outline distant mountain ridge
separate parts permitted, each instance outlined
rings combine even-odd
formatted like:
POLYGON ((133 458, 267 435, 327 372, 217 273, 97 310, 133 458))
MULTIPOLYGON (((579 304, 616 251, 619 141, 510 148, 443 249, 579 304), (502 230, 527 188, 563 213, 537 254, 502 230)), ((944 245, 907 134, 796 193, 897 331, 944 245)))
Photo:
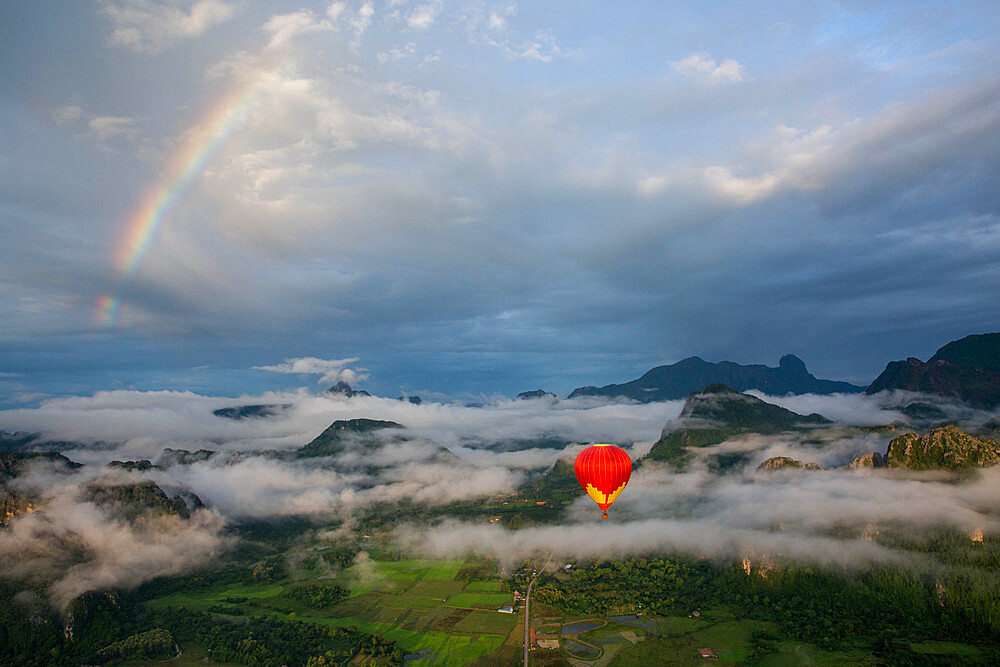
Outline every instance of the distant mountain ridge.
POLYGON ((792 354, 785 354, 779 361, 778 367, 774 368, 759 364, 745 365, 727 361, 712 363, 695 356, 687 358, 674 364, 653 368, 638 379, 622 384, 613 384, 602 387, 590 386, 577 388, 569 394, 569 398, 584 396, 625 397, 641 402, 650 402, 681 399, 711 384, 721 383, 741 392, 751 389, 756 389, 764 393, 774 395, 814 393, 820 394, 864 392, 866 388, 845 382, 819 379, 809 373, 803 361, 792 354))
POLYGON ((1000 332, 968 336, 959 340, 950 342, 941 348, 926 362, 913 358, 888 363, 885 369, 865 391, 869 394, 896 389, 938 395, 958 399, 974 407, 989 409, 1000 406, 1000 332))

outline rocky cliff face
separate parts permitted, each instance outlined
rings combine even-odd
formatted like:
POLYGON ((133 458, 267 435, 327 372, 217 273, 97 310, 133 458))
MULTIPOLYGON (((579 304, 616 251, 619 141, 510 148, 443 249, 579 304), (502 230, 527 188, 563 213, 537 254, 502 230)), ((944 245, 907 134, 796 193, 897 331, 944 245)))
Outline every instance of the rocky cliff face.
POLYGON ((0 457, 0 479, 18 477, 27 468, 33 465, 50 465, 58 469, 69 470, 82 467, 81 464, 73 462, 58 452, 1 452, 0 457))
POLYGON ((158 461, 161 467, 168 467, 172 465, 189 465, 208 460, 216 453, 212 450, 208 450, 202 449, 192 452, 182 449, 164 448, 158 461))
POLYGON ((38 500, 24 495, 0 488, 0 526, 6 525, 14 518, 23 513, 30 513, 40 508, 38 500))
POLYGON ((789 457, 780 456, 770 458, 761 463, 756 470, 761 471, 771 471, 785 469, 789 469, 820 470, 819 463, 811 462, 806 463, 789 457))
POLYGON ((188 519, 192 509, 203 507, 202 501, 193 494, 188 494, 192 507, 188 507, 188 501, 178 493, 170 497, 153 481, 147 480, 133 484, 103 484, 95 481, 88 486, 84 494, 84 499, 97 505, 114 509, 131 519, 146 514, 169 514, 188 519))
POLYGON ((876 452, 870 452, 870 453, 854 458, 848 467, 851 469, 861 469, 866 468, 870 469, 886 467, 886 457, 876 452))
POLYGON ((1000 444, 992 440, 974 437, 953 425, 932 429, 928 434, 922 437, 915 433, 908 433, 891 440, 886 458, 888 466, 892 468, 904 468, 916 470, 989 466, 1000 463, 1000 444))

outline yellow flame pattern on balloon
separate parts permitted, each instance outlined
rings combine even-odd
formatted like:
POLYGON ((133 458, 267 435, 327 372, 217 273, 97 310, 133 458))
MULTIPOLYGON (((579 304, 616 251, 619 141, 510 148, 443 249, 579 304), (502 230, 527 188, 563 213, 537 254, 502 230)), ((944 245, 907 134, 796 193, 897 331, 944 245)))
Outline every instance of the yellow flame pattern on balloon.
POLYGON ((600 491, 591 484, 587 484, 586 493, 599 505, 609 505, 613 503, 624 489, 627 483, 627 481, 610 494, 606 494, 600 491))

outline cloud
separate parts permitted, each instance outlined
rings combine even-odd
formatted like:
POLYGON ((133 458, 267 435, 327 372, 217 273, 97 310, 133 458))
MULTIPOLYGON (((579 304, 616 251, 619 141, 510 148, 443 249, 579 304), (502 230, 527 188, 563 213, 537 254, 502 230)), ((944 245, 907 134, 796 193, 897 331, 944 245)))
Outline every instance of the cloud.
POLYGON ((126 117, 116 116, 100 116, 91 118, 88 122, 88 125, 92 134, 100 141, 104 141, 115 136, 123 134, 129 134, 134 132, 133 127, 134 119, 126 117))
POLYGON ((199 0, 193 3, 168 0, 162 2, 154 0, 135 0, 128 2, 117 0, 101 0, 101 12, 112 21, 112 31, 109 37, 109 44, 123 47, 138 53, 158 53, 173 46, 180 41, 199 36, 214 26, 228 21, 235 14, 235 4, 221 0, 199 0))
POLYGON ((676 71, 689 78, 698 82, 710 84, 729 83, 743 82, 745 67, 733 59, 727 59, 718 64, 708 53, 696 52, 679 61, 669 61, 670 66, 676 71))
POLYGON ((470 41, 476 44, 483 44, 497 48, 509 58, 549 63, 558 58, 568 58, 578 55, 578 50, 561 47, 550 29, 542 28, 535 29, 531 37, 527 38, 512 25, 512 20, 516 17, 518 9, 516 4, 510 3, 503 6, 495 6, 486 11, 481 8, 468 9, 463 12, 460 19, 470 41))
POLYGON ((416 44, 412 42, 408 42, 403 46, 396 46, 386 52, 380 53, 375 57, 381 62, 388 62, 410 57, 416 53, 416 44))
POLYGON ((954 90, 949 95, 931 94, 919 100, 886 108, 871 118, 853 118, 836 125, 825 123, 808 130, 778 125, 765 135, 748 141, 746 150, 755 157, 756 171, 740 175, 732 167, 723 165, 694 166, 678 165, 661 173, 642 177, 637 180, 637 191, 644 196, 654 196, 692 189, 715 201, 736 207, 742 207, 769 199, 788 191, 819 192, 837 185, 871 190, 872 184, 861 185, 860 173, 884 183, 899 175, 917 176, 917 164, 927 168, 948 158, 956 146, 963 146, 990 127, 1000 127, 1000 118, 988 99, 1000 86, 995 80, 954 90))
POLYGON ((52 116, 58 126, 65 126, 73 124, 83 116, 83 111, 81 107, 76 105, 67 105, 52 110, 52 116))
MULTIPOLYGON (((559 438, 575 442, 615 441, 630 449, 635 460, 648 450, 664 423, 679 416, 681 401, 649 404, 610 403, 596 399, 547 401, 497 400, 480 407, 428 402, 418 405, 392 399, 356 397, 345 401, 301 392, 232 398, 199 396, 188 392, 105 392, 89 397, 49 399, 36 408, 0 411, 0 427, 10 430, 42 430, 58 439, 102 442, 67 452, 74 459, 92 464, 68 476, 39 466, 17 481, 19 491, 48 490, 50 506, 63 512, 56 518, 30 515, 0 548, 12 563, 35 560, 27 556, 48 548, 53 555, 31 567, 52 572, 66 553, 58 544, 74 540, 86 542, 90 568, 67 569, 66 581, 54 590, 64 599, 95 585, 133 585, 151 572, 169 573, 193 565, 205 554, 224 547, 218 536, 223 519, 317 514, 349 521, 355 510, 380 503, 415 502, 437 505, 509 492, 560 458, 571 459, 584 445, 506 452, 483 447, 539 438, 559 438), (207 461, 124 475, 129 480, 151 479, 166 490, 181 489, 197 493, 212 511, 191 524, 129 525, 78 501, 75 488, 109 473, 99 465, 110 459, 149 458, 155 461, 164 446, 220 451, 207 461), (362 417, 400 422, 407 430, 386 432, 384 446, 346 451, 337 457, 306 460, 244 454, 259 449, 290 449, 304 445, 334 420, 362 417), (211 410, 226 405, 289 403, 290 407, 271 417, 238 421, 213 416, 211 410), (168 546, 189 534, 198 548, 182 555, 168 546), (132 555, 107 554, 97 542, 130 549, 132 555), (438 454, 443 445, 458 457, 445 463, 438 454)), ((847 470, 850 458, 869 451, 884 452, 893 433, 865 433, 835 425, 803 439, 797 435, 746 436, 699 450, 684 473, 649 462, 636 469, 626 491, 614 505, 614 523, 599 522, 592 502, 583 495, 566 508, 563 524, 516 531, 466 522, 401 527, 397 536, 403 543, 435 555, 486 554, 508 561, 548 550, 578 558, 639 555, 654 550, 721 558, 749 555, 850 568, 873 562, 917 563, 915 557, 872 540, 875 534, 909 529, 1000 532, 1000 470, 987 469, 959 484, 947 474, 847 470), (756 466, 773 455, 820 463, 822 470, 757 473, 756 466), (741 454, 745 460, 723 476, 709 470, 710 459, 720 454, 741 454)), ((889 396, 808 395, 766 399, 802 412, 817 410, 854 425, 890 421, 889 396)), ((331 360, 289 360, 278 366, 284 373, 304 368, 320 373, 331 360)))
POLYGON ((406 17, 406 23, 409 28, 415 30, 426 30, 434 24, 436 19, 442 8, 441 2, 430 2, 416 6, 406 17))
MULTIPOLYGON (((99 392, 91 396, 49 398, 36 407, 0 411, 0 428, 11 431, 41 432, 51 440, 79 442, 88 446, 73 450, 74 461, 102 464, 116 458, 156 460, 164 448, 235 450, 291 450, 307 444, 335 420, 362 417, 394 421, 407 427, 407 434, 418 441, 451 448, 478 467, 538 467, 551 464, 558 452, 550 449, 502 454, 479 451, 484 444, 561 437, 578 442, 650 443, 658 438, 664 423, 679 414, 681 401, 656 404, 610 404, 602 400, 520 401, 503 398, 480 407, 428 401, 418 405, 392 398, 364 397, 345 398, 303 391, 274 392, 236 397, 205 396, 190 392, 160 391, 147 392, 125 391, 99 392), (216 417, 211 411, 225 407, 257 404, 291 405, 288 409, 268 418, 239 420, 216 417)), ((333 372, 337 367, 302 361, 297 368, 311 369, 315 374, 333 372)), ((295 359, 276 366, 284 373, 295 373, 295 359)))
POLYGON ((809 562, 837 568, 857 569, 875 561, 930 566, 931 561, 874 541, 879 532, 911 534, 913 530, 934 531, 944 528, 971 535, 976 529, 991 534, 1000 529, 1000 518, 991 509, 1000 498, 1000 471, 987 470, 974 482, 956 485, 953 480, 927 475, 867 474, 844 470, 798 471, 758 474, 751 465, 743 474, 713 475, 697 464, 690 471, 678 474, 649 464, 636 471, 625 491, 612 508, 613 522, 601 522, 594 504, 584 497, 572 504, 562 525, 513 530, 494 525, 447 521, 433 527, 402 526, 396 533, 401 543, 437 556, 465 554, 489 555, 510 563, 531 555, 551 552, 560 557, 595 559, 640 556, 651 552, 684 553, 700 557, 730 559, 751 554, 771 560, 809 562))
POLYGON ((39 494, 41 509, 16 516, 0 533, 0 566, 5 576, 51 582, 48 593, 57 606, 64 607, 74 598, 87 591, 132 587, 156 577, 175 574, 203 565, 230 547, 233 542, 222 534, 226 522, 217 511, 205 509, 195 510, 187 520, 174 515, 145 516, 130 521, 83 499, 85 485, 95 480, 95 475, 104 477, 100 483, 128 483, 136 481, 131 475, 117 478, 103 470, 86 469, 74 475, 55 475, 41 468, 30 469, 16 480, 18 490, 30 487, 39 494))
POLYGON ((370 0, 365 0, 358 4, 356 9, 349 7, 348 2, 334 2, 327 6, 326 13, 333 25, 337 27, 342 24, 347 26, 353 33, 355 38, 352 46, 355 50, 359 47, 361 38, 367 31, 371 25, 375 12, 375 4, 370 0))
POLYGON ((263 30, 271 35, 268 49, 279 49, 287 46, 290 41, 300 35, 333 30, 332 23, 320 19, 309 10, 301 10, 293 13, 272 16, 263 26, 263 30))
POLYGON ((343 381, 349 384, 366 380, 369 376, 363 372, 367 369, 354 369, 346 368, 347 364, 354 364, 359 358, 353 358, 326 360, 313 357, 304 357, 302 358, 286 359, 283 364, 264 366, 254 366, 254 370, 291 374, 319 374, 323 375, 317 383, 326 383, 343 381))
MULTIPOLYGON (((26 390, 60 394, 67 371, 88 393, 122 376, 139 387, 166 386, 150 367, 183 355, 171 340, 217 368, 289 356, 288 341, 310 338, 318 349, 344 349, 365 358, 385 391, 403 384, 451 392, 519 391, 542 382, 561 393, 583 384, 619 381, 691 354, 753 363, 794 348, 829 376, 869 381, 888 359, 928 353, 948 339, 992 328, 997 255, 995 210, 997 133, 993 52, 974 40, 955 42, 953 50, 926 51, 903 71, 873 72, 842 43, 771 45, 780 50, 764 59, 744 47, 767 43, 775 15, 748 26, 739 53, 725 53, 727 35, 711 32, 693 75, 721 85, 698 85, 663 62, 662 42, 619 21, 659 25, 653 11, 595 15, 581 25, 633 36, 617 44, 587 39, 587 67, 536 68, 532 63, 561 60, 575 36, 550 7, 519 12, 512 2, 445 5, 427 30, 411 31, 404 18, 425 0, 395 5, 350 1, 276 18, 247 11, 224 27, 226 37, 157 59, 164 72, 185 71, 147 100, 132 58, 109 58, 102 76, 117 86, 107 109, 56 85, 50 99, 109 117, 134 117, 135 142, 146 163, 108 152, 45 123, 44 132, 12 110, 31 106, 28 96, 12 87, 10 161, 22 165, 7 187, 17 218, 0 241, 8 278, 0 301, 11 317, 3 333, 6 350, 31 363, 48 364, 41 341, 66 349, 66 368, 33 376, 26 390), (121 327, 90 338, 92 296, 112 285, 105 242, 79 243, 79 238, 110 239, 132 205, 120 193, 145 191, 184 127, 210 110, 231 76, 264 61, 272 65, 217 154, 170 208, 140 270, 123 288, 121 327), (465 67, 419 68, 426 49, 465 67), (260 43, 298 35, 279 59, 260 43), (92 372, 95 347, 119 350, 92 372), (726 56, 735 56, 746 69, 721 67, 726 56), (367 39, 356 49, 354 21, 367 39)), ((199 371, 199 380, 243 391, 232 373, 199 371)), ((822 26, 800 16, 796 34, 823 34, 822 26)), ((10 72, 45 72, 27 58, 10 72)), ((71 48, 83 53, 88 37, 80 32, 71 48)))

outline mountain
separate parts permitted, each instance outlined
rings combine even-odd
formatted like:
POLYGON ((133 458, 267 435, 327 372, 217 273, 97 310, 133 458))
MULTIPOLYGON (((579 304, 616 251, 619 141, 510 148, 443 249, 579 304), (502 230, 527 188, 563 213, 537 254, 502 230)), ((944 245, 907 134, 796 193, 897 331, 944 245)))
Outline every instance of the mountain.
POLYGON ((327 393, 337 395, 342 395, 348 398, 355 396, 359 396, 368 397, 372 395, 368 392, 363 390, 353 390, 347 382, 339 381, 327 390, 327 393))
POLYGON ((300 458, 327 456, 335 456, 357 447, 366 448, 379 448, 389 440, 399 441, 403 439, 401 434, 388 433, 375 435, 380 431, 403 430, 403 426, 395 422, 369 419, 351 419, 349 420, 338 420, 334 422, 308 444, 296 450, 295 455, 300 458), (386 435, 390 438, 381 437, 386 435))
POLYGON ((556 398, 555 394, 540 389, 527 391, 517 394, 516 399, 523 400, 545 398, 556 398))
POLYGON ((833 422, 816 413, 804 416, 750 395, 741 393, 724 384, 716 383, 688 395, 679 418, 665 424, 660 440, 653 446, 646 459, 679 463, 687 458, 687 447, 703 447, 720 443, 732 437, 748 433, 769 434, 820 427, 833 422))
POLYGON ((897 389, 936 395, 958 399, 973 407, 991 409, 1000 406, 1000 332, 978 335, 971 335, 957 341, 953 341, 940 348, 926 363, 914 358, 889 363, 884 370, 867 389, 865 393, 872 394, 885 390, 897 389))
POLYGON ((132 484, 114 484, 106 485, 95 482, 88 486, 84 495, 85 500, 100 506, 114 508, 132 518, 148 514, 162 514, 175 515, 188 520, 191 511, 204 506, 200 498, 190 493, 187 501, 180 493, 170 497, 153 481, 146 480, 132 484))
POLYGON ((1000 333, 987 333, 989 334, 970 335, 957 341, 949 342, 937 351, 928 362, 943 361, 957 365, 977 367, 1000 374, 1000 333))
POLYGON ((886 466, 886 461, 885 457, 877 452, 870 452, 870 453, 856 457, 852 461, 849 465, 849 469, 872 468, 881 468, 886 466))
POLYGON ((806 463, 789 457, 781 456, 768 458, 758 466, 757 471, 771 471, 791 468, 795 469, 816 470, 820 469, 819 464, 812 462, 806 463))
POLYGON ((38 434, 31 433, 17 432, 10 433, 6 432, 0 432, 0 451, 9 452, 28 451, 32 445, 38 438, 38 434))
POLYGON ((578 496, 581 491, 581 487, 577 479, 573 460, 556 459, 555 465, 540 476, 523 484, 519 490, 522 497, 529 499, 542 499, 548 501, 569 500, 578 496))
POLYGON ((134 460, 124 461, 114 460, 108 463, 107 467, 114 469, 119 469, 127 471, 143 472, 153 468, 151 461, 143 459, 145 460, 134 460))
POLYGON ((950 469, 992 466, 1000 462, 1000 444, 991 439, 972 436, 955 425, 947 425, 933 429, 924 437, 912 432, 903 434, 890 442, 885 456, 875 452, 856 457, 850 465, 850 469, 863 468, 899 468, 915 470, 950 469))
POLYGON ((213 456, 216 452, 212 450, 201 449, 193 452, 183 449, 164 448, 159 459, 159 467, 168 467, 172 465, 189 465, 207 460, 213 456))
POLYGON ((977 433, 981 437, 988 438, 1000 442, 1000 418, 993 418, 980 426, 977 433))
POLYGON ((893 468, 906 468, 916 470, 989 466, 1000 463, 1000 444, 992 440, 974 437, 956 426, 950 425, 933 429, 926 435, 922 437, 915 433, 908 433, 893 439, 890 443, 886 458, 888 467, 893 468))
POLYGON ((557 434, 541 434, 532 438, 518 438, 494 441, 473 440, 469 439, 463 440, 462 445, 475 449, 486 449, 496 452, 512 452, 533 449, 556 449, 561 450, 574 443, 557 434))
POLYGON ((623 397, 642 402, 649 402, 680 399, 710 384, 723 383, 739 391, 754 389, 774 395, 813 393, 823 394, 840 393, 858 393, 864 391, 864 387, 842 382, 818 379, 809 373, 803 361, 790 353, 780 358, 778 368, 761 365, 743 365, 726 361, 715 363, 707 362, 698 357, 690 357, 674 364, 655 367, 638 379, 622 384, 613 384, 598 388, 593 386, 579 388, 570 393, 569 398, 584 396, 623 397))
POLYGON ((50 452, 89 448, 100 449, 114 449, 118 444, 101 441, 74 441, 54 440, 39 432, 19 432, 0 432, 0 452, 50 452))
POLYGON ((82 464, 76 463, 57 452, 1 452, 0 457, 0 480, 7 478, 16 478, 24 471, 26 467, 44 462, 54 466, 70 470, 82 467, 82 464))
MULTIPOLYGON (((188 519, 192 510, 204 507, 202 501, 194 493, 184 492, 170 497, 152 480, 124 484, 108 483, 101 480, 93 480, 85 485, 84 500, 106 507, 113 507, 132 518, 147 514, 172 514, 188 519)), ((21 453, 5 452, 0 454, 0 482, 15 478, 24 473, 27 467, 43 463, 67 471, 84 467, 55 452, 21 453)), ((41 509, 40 498, 11 490, 0 485, 0 524, 22 512, 30 512, 41 509)), ((153 467, 148 460, 138 461, 113 461, 106 467, 133 471, 149 470, 153 467)))
POLYGON ((291 404, 259 404, 221 408, 213 411, 215 416, 237 420, 241 420, 249 418, 261 418, 276 415, 291 407, 291 404))

